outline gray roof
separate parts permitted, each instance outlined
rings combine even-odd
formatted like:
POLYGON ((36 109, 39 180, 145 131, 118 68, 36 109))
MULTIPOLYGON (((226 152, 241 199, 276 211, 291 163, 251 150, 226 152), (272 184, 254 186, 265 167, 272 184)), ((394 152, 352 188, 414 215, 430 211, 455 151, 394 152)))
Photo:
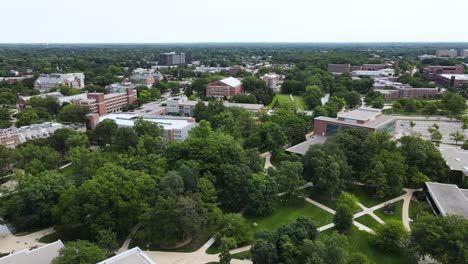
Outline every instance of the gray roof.
POLYGON ((325 142, 326 138, 327 137, 316 135, 309 139, 296 145, 289 147, 291 148, 286 149, 286 151, 294 153, 301 155, 304 155, 309 149, 312 145, 321 144, 325 142))
POLYGON ((446 161, 447 164, 451 170, 461 171, 466 174, 468 174, 468 151, 462 150, 455 147, 450 146, 446 145, 441 145, 438 149, 443 157, 446 161))
POLYGON ((452 215, 458 215, 468 219, 468 198, 466 195, 468 190, 463 190, 459 189, 457 185, 451 184, 445 184, 441 183, 425 182, 429 193, 440 212, 443 216, 452 215))
POLYGON ((58 241, 46 245, 32 250, 26 249, 15 252, 7 256, 0 258, 0 264, 32 264, 30 263, 39 264, 50 264, 52 260, 59 255, 59 251, 64 247, 63 243, 59 240, 58 241))
POLYGON ((328 122, 337 124, 341 124, 352 127, 365 128, 371 128, 376 129, 382 126, 383 125, 395 120, 396 120, 396 118, 391 116, 383 115, 380 116, 374 120, 363 124, 357 123, 352 123, 344 121, 339 120, 335 118, 321 116, 314 118, 318 120, 323 120, 328 122))
POLYGON ((98 263, 96 264, 155 264, 140 248, 136 247, 121 253, 115 256, 105 260, 98 263))

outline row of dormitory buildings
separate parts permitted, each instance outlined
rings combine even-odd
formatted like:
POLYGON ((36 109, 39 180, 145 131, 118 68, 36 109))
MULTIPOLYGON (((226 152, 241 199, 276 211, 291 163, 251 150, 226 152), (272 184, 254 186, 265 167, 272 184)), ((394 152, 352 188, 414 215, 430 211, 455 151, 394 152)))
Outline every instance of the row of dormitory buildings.
MULTIPOLYGON (((41 246, 38 245, 34 247, 26 248, 22 250, 15 251, 8 255, 0 258, 0 264, 33 264, 51 264, 54 258, 59 257, 60 250, 64 248, 64 244, 59 239, 58 241, 41 246)), ((136 247, 120 253, 114 256, 102 261, 96 264, 157 264, 139 248, 136 247)))
POLYGON ((58 123, 50 122, 39 124, 33 124, 28 126, 24 126, 19 128, 13 127, 4 129, 0 129, 0 145, 9 148, 13 148, 20 144, 32 139, 42 138, 46 138, 54 134, 55 130, 66 128, 70 128, 84 132, 84 127, 82 127, 71 125, 66 125, 58 123))
POLYGON ((20 111, 24 110, 27 106, 26 107, 26 103, 30 98, 39 96, 42 97, 53 97, 57 98, 60 103, 68 103, 77 105, 88 106, 91 112, 101 115, 108 113, 112 113, 121 111, 125 105, 134 103, 137 99, 137 94, 134 88, 126 88, 124 92, 116 92, 107 94, 101 93, 86 93, 70 96, 64 96, 58 92, 47 93, 39 95, 33 96, 27 96, 25 97, 19 96, 17 100, 17 110, 20 111))

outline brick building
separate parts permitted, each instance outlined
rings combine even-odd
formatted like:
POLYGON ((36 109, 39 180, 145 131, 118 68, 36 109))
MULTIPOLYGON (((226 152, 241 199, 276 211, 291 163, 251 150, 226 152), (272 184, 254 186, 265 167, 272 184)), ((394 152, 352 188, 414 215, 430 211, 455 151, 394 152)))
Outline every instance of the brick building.
POLYGON ((240 65, 236 65, 234 66, 233 66, 229 68, 229 72, 232 77, 236 77, 237 76, 241 73, 244 72, 244 67, 240 65))
POLYGON ((348 128, 358 128, 365 129, 370 132, 381 131, 386 131, 392 134, 395 130, 396 122, 396 118, 382 114, 381 109, 367 108, 359 108, 359 109, 347 112, 338 113, 338 117, 334 118, 321 116, 314 119, 314 135, 327 136, 348 128))
MULTIPOLYGON (((136 92, 134 88, 127 88, 125 92, 105 94, 103 93, 87 93, 71 96, 63 96, 59 93, 52 93, 44 95, 49 96, 56 97, 60 103, 71 103, 71 104, 87 106, 89 107, 92 113, 96 113, 102 115, 109 113, 120 112, 125 105, 133 103, 137 100, 137 96, 136 92)), ((27 100, 35 96, 31 96, 29 97, 19 97, 17 101, 17 106, 18 112, 25 109, 27 100)))
POLYGON ((461 65, 447 66, 430 66, 426 67, 423 69, 423 73, 427 75, 431 80, 435 80, 435 75, 444 74, 464 74, 464 66, 460 64, 461 65))
POLYGON ((206 86, 206 96, 211 97, 231 97, 242 92, 242 85, 241 81, 235 78, 231 77, 210 83, 206 86))
POLYGON ((442 74, 438 75, 434 75, 434 80, 437 84, 445 86, 456 87, 460 87, 465 84, 468 85, 468 74, 442 74))

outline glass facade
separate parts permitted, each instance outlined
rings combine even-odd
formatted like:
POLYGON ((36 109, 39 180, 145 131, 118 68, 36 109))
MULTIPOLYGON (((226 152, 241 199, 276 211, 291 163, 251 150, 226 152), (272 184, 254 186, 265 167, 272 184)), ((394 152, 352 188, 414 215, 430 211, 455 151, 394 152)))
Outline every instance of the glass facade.
POLYGON ((386 132, 390 134, 393 134, 395 130, 396 124, 396 120, 394 120, 388 123, 383 126, 380 127, 376 130, 379 132, 386 132))

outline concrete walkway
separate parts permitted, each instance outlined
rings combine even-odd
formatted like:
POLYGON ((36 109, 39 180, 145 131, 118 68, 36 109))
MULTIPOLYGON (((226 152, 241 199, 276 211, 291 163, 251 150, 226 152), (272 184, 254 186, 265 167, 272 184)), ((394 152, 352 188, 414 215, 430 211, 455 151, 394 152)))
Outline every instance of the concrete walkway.
POLYGON ((134 226, 130 233, 124 242, 121 248, 119 250, 118 248, 118 253, 121 253, 129 249, 129 245, 131 241, 132 237, 140 227, 141 225, 139 223, 135 226, 134 226))
POLYGON ((271 167, 274 168, 276 168, 272 165, 271 160, 271 156, 272 156, 270 152, 266 152, 261 154, 261 157, 265 159, 264 171, 265 170, 266 170, 271 167))
POLYGON ((411 219, 409 217, 409 206, 414 192, 419 190, 411 189, 404 189, 407 193, 405 194, 403 202, 402 217, 403 224, 406 230, 408 231, 412 230, 410 228, 410 223, 411 219))
POLYGON ((10 253, 14 251, 30 248, 36 246, 46 245, 37 241, 44 236, 54 232, 53 226, 49 228, 32 233, 22 236, 16 236, 12 234, 5 235, 0 237, 0 253, 10 253))
POLYGON ((374 214, 374 213, 371 209, 366 207, 360 203, 358 203, 358 205, 362 210, 362 211, 354 215, 354 219, 358 218, 360 216, 367 214, 371 216, 373 218, 378 222, 381 224, 385 224, 385 223, 381 218, 374 214))

